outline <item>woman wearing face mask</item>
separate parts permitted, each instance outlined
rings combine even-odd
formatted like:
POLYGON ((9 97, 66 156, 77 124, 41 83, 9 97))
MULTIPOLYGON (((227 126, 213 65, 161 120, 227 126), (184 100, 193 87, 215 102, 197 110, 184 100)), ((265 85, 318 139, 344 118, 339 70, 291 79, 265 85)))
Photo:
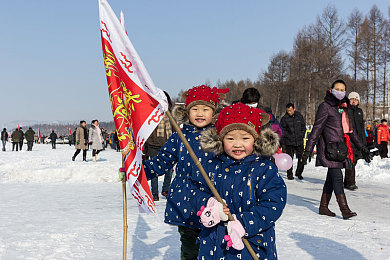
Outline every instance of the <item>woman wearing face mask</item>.
POLYGON ((323 189, 319 210, 320 215, 334 216, 336 215, 327 208, 333 192, 335 193, 343 218, 348 219, 357 215, 349 209, 344 191, 343 181, 342 168, 350 169, 354 160, 351 142, 360 150, 365 160, 369 163, 372 158, 367 148, 363 146, 357 135, 352 128, 348 115, 347 107, 349 103, 349 99, 345 96, 346 86, 345 82, 341 80, 336 80, 332 85, 331 89, 327 91, 324 101, 318 107, 313 128, 302 158, 303 163, 306 163, 307 159, 311 158, 311 154, 315 145, 317 144, 317 151, 316 166, 328 167, 327 177, 323 189))

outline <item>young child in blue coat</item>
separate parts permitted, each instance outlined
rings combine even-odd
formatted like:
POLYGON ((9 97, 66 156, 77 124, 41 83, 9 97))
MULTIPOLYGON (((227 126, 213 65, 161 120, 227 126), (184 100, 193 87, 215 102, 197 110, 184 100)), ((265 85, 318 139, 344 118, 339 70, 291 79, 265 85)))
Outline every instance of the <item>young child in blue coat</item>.
MULTIPOLYGON (((201 225, 195 211, 191 208, 189 188, 189 177, 192 172, 195 165, 187 150, 176 132, 171 135, 166 143, 160 150, 158 155, 147 161, 143 162, 146 175, 149 180, 157 176, 165 174, 177 164, 176 171, 176 175, 171 184, 168 193, 165 214, 165 223, 178 226, 178 230, 180 234, 181 246, 181 259, 196 259, 199 251, 199 246, 196 242, 200 231, 201 225)), ((203 85, 202 86, 194 87, 183 93, 183 99, 185 99, 185 108, 178 106, 174 108, 173 113, 176 120, 183 124, 182 132, 193 149, 196 155, 201 162, 205 162, 213 156, 213 154, 202 151, 200 147, 200 136, 203 131, 210 127, 214 113, 220 101, 228 90, 224 89, 211 88, 207 86, 203 85)))
POLYGON ((249 253, 242 242, 241 237, 246 238, 260 259, 277 259, 277 254, 275 240, 275 222, 281 215, 286 203, 287 190, 284 182, 278 173, 277 168, 270 160, 270 156, 276 152, 278 145, 278 136, 270 129, 261 129, 262 124, 266 124, 269 120, 269 116, 262 110, 239 103, 223 108, 214 127, 202 132, 201 145, 204 150, 214 152, 217 156, 202 164, 219 193, 228 206, 224 208, 213 196, 198 170, 192 175, 191 184, 192 197, 191 202, 198 211, 203 228, 200 234, 200 247, 198 259, 252 259, 249 253), (227 215, 229 211, 233 214, 235 221, 227 221, 227 215))

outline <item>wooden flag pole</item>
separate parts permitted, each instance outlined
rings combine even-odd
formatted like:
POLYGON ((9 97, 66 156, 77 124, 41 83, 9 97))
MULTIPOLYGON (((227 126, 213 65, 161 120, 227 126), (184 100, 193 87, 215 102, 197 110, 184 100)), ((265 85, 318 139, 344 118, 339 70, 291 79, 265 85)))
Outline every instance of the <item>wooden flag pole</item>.
POLYGON ((127 204, 126 185, 127 179, 126 172, 123 167, 123 161, 122 164, 122 168, 119 170, 122 171, 124 173, 124 177, 122 179, 122 183, 123 203, 123 260, 126 260, 127 258, 127 231, 128 227, 127 222, 127 204))
MULTIPOLYGON (((174 129, 178 134, 183 143, 202 175, 214 196, 217 200, 219 202, 226 206, 226 203, 224 202, 205 171, 199 160, 195 154, 193 150, 177 124, 170 111, 166 111, 166 115, 167 114, 172 125, 174 129)), ((249 243, 248 240, 243 237, 242 238, 243 242, 254 260, 258 260, 258 257, 249 243)), ((233 221, 234 219, 230 211, 228 217, 229 221, 233 221)))

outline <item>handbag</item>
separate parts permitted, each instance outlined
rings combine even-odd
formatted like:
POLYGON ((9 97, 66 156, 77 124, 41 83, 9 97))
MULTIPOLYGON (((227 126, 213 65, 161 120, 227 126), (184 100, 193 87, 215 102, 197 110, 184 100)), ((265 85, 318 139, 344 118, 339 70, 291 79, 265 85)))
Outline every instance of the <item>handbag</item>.
POLYGON ((325 156, 328 160, 332 161, 343 162, 347 159, 348 153, 348 148, 345 142, 335 142, 333 143, 327 143, 325 151, 325 156))

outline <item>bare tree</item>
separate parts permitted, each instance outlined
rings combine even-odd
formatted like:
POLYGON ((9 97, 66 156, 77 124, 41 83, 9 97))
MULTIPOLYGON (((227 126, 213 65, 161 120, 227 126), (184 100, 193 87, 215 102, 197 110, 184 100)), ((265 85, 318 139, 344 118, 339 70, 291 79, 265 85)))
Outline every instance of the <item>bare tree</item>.
POLYGON ((371 37, 371 41, 372 59, 371 58, 372 64, 372 70, 373 74, 372 78, 373 98, 373 114, 372 116, 374 120, 376 117, 376 106, 377 90, 378 92, 377 85, 377 75, 378 69, 380 65, 381 60, 379 59, 379 55, 383 46, 382 44, 383 30, 383 17, 380 11, 375 4, 371 9, 368 18, 368 25, 370 32, 371 37))
POLYGON ((285 88, 288 77, 289 70, 290 64, 290 58, 288 54, 284 51, 280 51, 280 52, 273 56, 270 61, 270 65, 268 66, 268 70, 264 73, 263 78, 263 83, 266 88, 272 90, 274 103, 274 106, 271 106, 272 111, 277 115, 279 115, 280 108, 281 104, 281 100, 282 94, 285 100, 287 96, 286 95, 285 88))
POLYGON ((352 86, 352 90, 355 91, 357 90, 357 77, 358 73, 359 55, 358 49, 359 49, 360 30, 362 22, 363 22, 363 16, 361 12, 357 9, 354 9, 352 13, 350 15, 348 19, 348 28, 349 34, 348 41, 351 45, 351 47, 348 51, 348 54, 352 61, 351 68, 352 66, 353 74, 353 78, 354 80, 352 86))

